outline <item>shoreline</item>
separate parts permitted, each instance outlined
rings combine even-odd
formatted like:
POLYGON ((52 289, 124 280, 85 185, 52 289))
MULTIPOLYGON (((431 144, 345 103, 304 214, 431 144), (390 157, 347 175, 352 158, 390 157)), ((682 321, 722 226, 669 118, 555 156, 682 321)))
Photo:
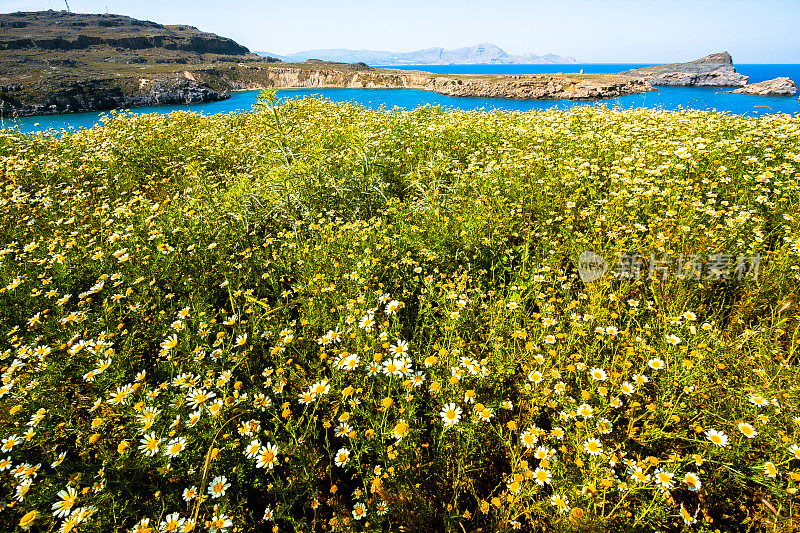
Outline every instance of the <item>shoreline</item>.
MULTIPOLYGON (((144 112, 141 107, 128 107, 100 110, 88 110, 1 118, 6 124, 0 124, 0 131, 13 129, 17 127, 28 129, 40 118, 45 125, 49 122, 59 122, 59 116, 63 116, 63 124, 46 126, 27 132, 46 131, 52 129, 60 130, 68 127, 71 122, 77 122, 76 130, 90 126, 81 123, 85 118, 70 118, 84 115, 96 117, 90 120, 93 124, 98 123, 96 118, 104 114, 127 112, 138 114, 154 113, 159 114, 166 114, 172 111, 194 113, 209 116, 217 114, 245 113, 252 112, 251 103, 249 99, 245 106, 218 110, 197 109, 202 103, 181 104, 177 106, 162 105, 158 106, 151 106, 144 112)), ((800 115, 800 102, 796 97, 778 96, 764 96, 760 102, 745 111, 727 110, 723 108, 720 112, 743 116, 762 108, 768 109, 757 112, 758 116, 775 115, 800 115), (778 108, 771 107, 770 101, 780 102, 778 108), (786 101, 792 101, 788 109, 786 101)), ((294 95, 295 98, 302 98, 316 94, 337 103, 352 102, 377 110, 378 108, 361 102, 355 92, 359 88, 345 87, 283 87, 277 88, 279 98, 283 98, 280 93, 284 91, 297 91, 307 93, 294 95), (353 89, 352 99, 339 99, 335 96, 321 94, 325 89, 353 89)), ((647 109, 655 108, 670 112, 683 110, 718 111, 717 107, 694 107, 688 103, 678 105, 683 107, 669 107, 668 103, 645 106, 627 106, 623 103, 612 102, 608 99, 598 99, 583 102, 587 105, 605 105, 609 108, 626 110, 634 108, 647 109)), ((545 107, 521 108, 499 106, 486 102, 491 109, 504 110, 511 112, 524 112, 555 108, 562 110, 571 108, 570 100, 549 99, 545 107)), ((440 105, 447 109, 480 111, 484 106, 459 107, 457 103, 450 102, 430 105, 440 105)), ((715 93, 721 96, 720 87, 689 87, 689 92, 715 93)), ((243 93, 257 93, 263 90, 258 88, 237 88, 230 91, 231 95, 243 93)), ((526 100, 516 100, 501 98, 480 97, 476 100, 485 100, 525 102, 526 100)), ((668 99, 670 92, 681 92, 687 88, 675 87, 666 87, 668 99)), ((738 100, 754 98, 752 96, 732 95, 738 100)), ((394 107, 390 101, 382 104, 388 109, 394 107)), ((657 90, 652 98, 664 98, 658 96, 663 90, 657 90)), ((390 89, 393 87, 373 87, 370 89, 390 89)), ((401 109, 412 109, 408 107, 400 105, 401 109)), ((641 93, 643 99, 647 93, 641 93)), ((532 103, 537 100, 527 100, 532 103)), ((749 118, 759 118, 753 115, 749 118)), ((727 94, 724 98, 732 96, 727 94)))
POLYGON ((202 63, 186 70, 132 73, 112 78, 89 73, 86 78, 71 74, 45 89, 19 85, 0 87, 0 114, 9 118, 42 116, 203 103, 226 100, 235 92, 275 89, 416 89, 452 97, 516 101, 537 100, 568 101, 602 101, 629 95, 657 91, 658 86, 723 88, 747 78, 736 73, 731 65, 729 55, 722 53, 685 64, 671 64, 613 73, 575 73, 491 74, 481 73, 441 74, 415 69, 377 68, 362 64, 343 64, 311 60, 305 63, 221 62, 202 63), (714 63, 703 63, 707 58, 714 58, 714 63))
POLYGON ((56 95, 39 95, 40 101, 25 103, 15 107, 0 102, 0 116, 11 119, 18 117, 46 116, 125 109, 207 103, 229 99, 233 92, 270 89, 417 89, 447 96, 515 100, 601 100, 656 90, 647 82, 635 79, 626 80, 612 74, 583 75, 577 74, 554 75, 548 74, 520 75, 464 75, 442 76, 420 71, 409 71, 405 73, 375 69, 366 71, 347 72, 327 69, 315 70, 291 67, 256 68, 249 81, 237 72, 234 79, 228 78, 213 69, 182 72, 180 76, 167 80, 177 88, 162 90, 157 96, 141 91, 164 81, 160 79, 141 78, 130 80, 128 84, 139 87, 130 93, 119 95, 112 99, 105 98, 102 91, 96 94, 86 94, 85 86, 100 83, 95 80, 88 80, 82 85, 77 81, 56 95), (211 88, 212 83, 225 85, 224 89, 216 90, 211 88))
MULTIPOLYGON (((494 95, 456 95, 438 91, 434 88, 421 86, 379 86, 355 87, 342 84, 319 86, 297 85, 274 87, 278 90, 301 90, 348 89, 354 90, 365 89, 371 89, 375 90, 382 89, 406 89, 419 90, 456 98, 469 98, 516 101, 537 100, 564 101, 581 101, 600 102, 634 94, 640 94, 644 92, 658 92, 659 88, 655 87, 647 91, 633 92, 625 94, 582 98, 550 97, 529 98, 494 95)), ((166 107, 178 105, 197 105, 227 100, 228 98, 223 99, 195 102, 152 104, 147 104, 136 106, 129 106, 113 107, 102 109, 83 109, 53 112, 22 114, 8 117, 4 116, 0 117, 4 120, 13 120, 18 118, 47 117, 62 115, 72 115, 86 113, 120 111, 145 107, 166 107)), ((258 88, 246 87, 230 89, 228 93, 259 92, 272 88, 272 86, 262 86, 258 88)), ((791 96, 766 96, 770 98, 783 99, 787 98, 797 100, 798 98, 791 96)), ((694 87, 711 90, 719 89, 722 87, 694 87)))

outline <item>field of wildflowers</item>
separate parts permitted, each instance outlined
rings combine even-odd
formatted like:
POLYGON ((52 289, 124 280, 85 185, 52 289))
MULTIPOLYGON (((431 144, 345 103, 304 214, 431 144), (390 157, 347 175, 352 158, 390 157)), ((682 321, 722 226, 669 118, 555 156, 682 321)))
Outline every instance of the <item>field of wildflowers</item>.
POLYGON ((310 98, 275 104, 267 93, 253 113, 224 116, 111 114, 102 126, 67 134, 0 132, 0 498, 4 525, 32 531, 416 531, 797 530, 800 511, 800 443, 798 338, 800 118, 783 115, 748 118, 705 112, 587 108, 529 113, 448 111, 429 107, 379 112, 310 98), (661 257, 759 256, 758 271, 665 270, 646 276, 661 257), (580 278, 576 259, 586 250, 608 259, 632 253, 643 257, 641 277, 607 274, 588 284, 580 278))

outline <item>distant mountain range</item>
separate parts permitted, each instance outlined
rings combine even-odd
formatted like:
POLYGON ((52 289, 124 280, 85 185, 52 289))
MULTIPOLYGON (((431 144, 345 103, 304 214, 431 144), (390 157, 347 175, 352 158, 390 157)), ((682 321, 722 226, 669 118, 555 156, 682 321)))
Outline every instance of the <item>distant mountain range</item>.
POLYGON ((265 52, 254 52, 259 55, 277 58, 286 62, 301 62, 312 59, 350 63, 361 62, 375 66, 421 65, 448 64, 531 64, 576 63, 574 58, 548 54, 539 56, 534 54, 516 55, 509 54, 499 47, 489 43, 482 43, 475 46, 452 49, 430 48, 409 52, 395 52, 364 50, 332 49, 309 50, 287 55, 282 55, 265 52))

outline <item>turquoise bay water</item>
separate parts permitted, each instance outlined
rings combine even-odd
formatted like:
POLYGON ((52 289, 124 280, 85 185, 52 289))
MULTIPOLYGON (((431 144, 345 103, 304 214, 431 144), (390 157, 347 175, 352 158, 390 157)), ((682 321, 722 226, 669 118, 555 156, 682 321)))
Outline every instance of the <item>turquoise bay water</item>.
MULTIPOLYGON (((354 102, 372 109, 393 108, 413 109, 425 105, 431 105, 464 110, 506 110, 525 111, 551 109, 564 109, 576 106, 599 105, 625 109, 638 108, 660 108, 670 110, 685 108, 720 111, 748 116, 755 116, 767 113, 800 113, 800 102, 796 97, 766 97, 726 94, 727 88, 660 87, 658 91, 596 101, 542 100, 516 100, 452 97, 415 89, 285 89, 278 92, 280 98, 319 96, 338 102, 354 102)), ((478 73, 495 74, 525 74, 567 72, 577 72, 582 68, 586 72, 617 72, 644 65, 626 64, 577 64, 573 65, 424 65, 401 67, 408 70, 425 70, 430 72, 460 74, 478 73)), ((49 129, 86 128, 97 124, 102 113, 90 112, 0 120, 0 127, 18 127, 25 132, 35 132, 49 129)), ((229 100, 211 103, 135 108, 132 113, 154 113, 165 114, 175 110, 193 111, 208 114, 250 111, 259 91, 234 92, 229 100)), ((738 71, 751 76, 751 83, 779 76, 788 76, 797 82, 800 78, 800 65, 736 65, 738 71)))

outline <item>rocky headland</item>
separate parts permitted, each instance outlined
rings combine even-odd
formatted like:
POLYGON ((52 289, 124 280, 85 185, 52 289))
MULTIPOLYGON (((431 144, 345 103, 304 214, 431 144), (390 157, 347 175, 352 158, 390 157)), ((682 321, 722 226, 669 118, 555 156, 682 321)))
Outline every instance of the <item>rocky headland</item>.
POLYGON ((126 87, 126 83, 134 80, 99 79, 70 82, 51 87, 41 93, 38 97, 26 100, 17 100, 13 95, 14 86, 0 87, 0 93, 5 93, 0 102, 0 111, 5 115, 28 116, 151 106, 210 102, 229 98, 230 94, 212 89, 206 85, 181 77, 161 77, 153 80, 142 78, 138 88, 126 87))
POLYGON ((788 77, 779 77, 773 79, 747 85, 738 89, 729 92, 735 94, 740 94, 764 96, 793 96, 797 93, 798 89, 797 85, 788 77))
POLYGON ((242 88, 260 88, 265 87, 288 88, 318 87, 367 88, 410 88, 426 90, 451 96, 517 99, 563 99, 580 100, 608 98, 654 90, 649 84, 641 80, 627 78, 613 74, 484 75, 435 75, 430 73, 371 68, 362 64, 356 69, 353 64, 347 65, 350 69, 343 69, 341 65, 310 61, 300 66, 283 66, 255 67, 254 70, 263 70, 262 75, 253 75, 257 79, 264 77, 264 81, 256 87, 253 83, 247 84, 242 88))
POLYGON ((747 84, 749 77, 738 73, 733 66, 732 57, 727 51, 708 55, 700 59, 689 62, 668 64, 634 69, 622 72, 620 74, 644 80, 655 86, 741 87, 747 84))
POLYGON ((337 63, 311 60, 301 63, 285 63, 273 58, 258 56, 234 41, 187 26, 168 26, 112 14, 77 14, 64 11, 0 14, 0 116, 8 117, 214 101, 228 98, 231 91, 245 89, 319 87, 378 88, 411 88, 428 90, 447 95, 523 99, 600 99, 653 90, 645 80, 611 74, 567 74, 512 76, 486 75, 436 75, 432 73, 373 68, 363 63, 337 63))

